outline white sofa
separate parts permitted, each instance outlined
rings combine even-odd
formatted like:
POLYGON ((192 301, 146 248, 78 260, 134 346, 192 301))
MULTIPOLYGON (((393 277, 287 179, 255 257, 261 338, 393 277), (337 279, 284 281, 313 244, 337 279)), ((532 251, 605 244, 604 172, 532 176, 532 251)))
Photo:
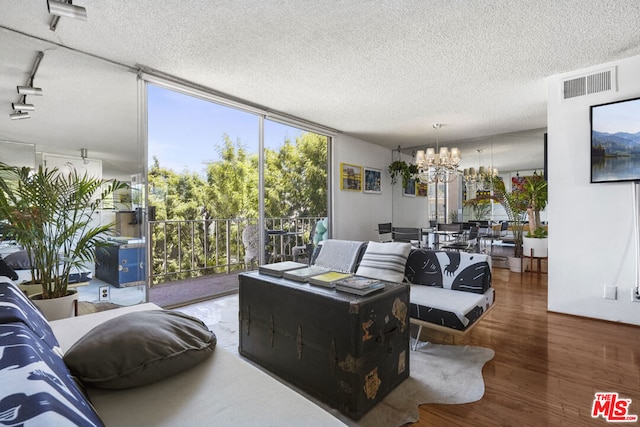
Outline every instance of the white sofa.
MULTIPOLYGON (((264 372, 221 347, 216 347, 211 355, 202 362, 187 370, 154 383, 134 388, 115 390, 110 390, 87 387, 86 391, 97 413, 106 426, 193 426, 216 425, 226 426, 249 425, 272 426, 321 426, 344 425, 341 421, 314 403, 264 372)), ((155 304, 144 304, 50 322, 48 322, 63 353, 94 327, 108 320, 129 312, 160 309, 155 304)), ((17 414, 21 405, 28 404, 32 393, 26 389, 30 386, 20 386, 11 363, 9 367, 0 369, 0 384, 14 383, 13 394, 5 398, 4 404, 17 414), (16 396, 23 400, 15 404, 16 396)), ((59 411, 42 412, 28 425, 59 425, 59 411)), ((18 309, 18 317, 4 317, 1 326, 8 330, 11 325, 24 329, 32 321, 19 319, 25 311, 23 306, 18 309)), ((16 306, 12 288, 5 286, 0 294, 0 306, 16 306)), ((40 347, 48 337, 36 334, 35 346, 40 347)), ((28 363, 17 363, 29 373, 35 369, 28 363)), ((5 345, 0 350, 0 355, 8 353, 13 344, 5 345)), ((29 312, 30 319, 38 317, 29 312)), ((96 424, 80 423, 87 426, 96 424)))

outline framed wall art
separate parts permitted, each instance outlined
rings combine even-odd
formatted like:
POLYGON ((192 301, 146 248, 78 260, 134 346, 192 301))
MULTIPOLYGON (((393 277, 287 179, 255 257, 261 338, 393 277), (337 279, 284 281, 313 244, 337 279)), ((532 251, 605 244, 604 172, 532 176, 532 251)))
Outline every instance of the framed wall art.
POLYGON ((381 177, 382 171, 379 169, 370 168, 365 166, 363 169, 364 179, 364 186, 363 193, 380 194, 381 192, 381 177))
POLYGON ((416 195, 420 197, 427 197, 428 193, 428 185, 425 183, 419 182, 416 182, 416 195))
POLYGON ((360 192, 362 189, 362 167, 360 166, 344 163, 340 163, 340 186, 341 190, 356 191, 360 192))
POLYGON ((416 195, 416 178, 412 178, 408 180, 407 184, 403 189, 403 196, 411 197, 415 197, 416 195))

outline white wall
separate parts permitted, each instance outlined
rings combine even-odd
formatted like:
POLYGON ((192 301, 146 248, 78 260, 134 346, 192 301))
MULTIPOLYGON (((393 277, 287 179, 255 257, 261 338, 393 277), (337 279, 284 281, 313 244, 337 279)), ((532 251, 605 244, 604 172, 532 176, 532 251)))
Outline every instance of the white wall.
POLYGON ((549 202, 547 207, 549 224, 549 260, 548 309, 552 311, 640 325, 640 303, 631 302, 631 290, 636 283, 636 256, 634 247, 632 189, 632 183, 590 184, 590 133, 589 106, 640 96, 640 56, 607 65, 617 65, 618 93, 591 95, 562 102, 560 98, 560 83, 562 79, 602 68, 602 66, 551 77, 548 82, 548 160, 549 202), (603 298, 604 285, 618 286, 618 300, 608 300, 603 298))
POLYGON ((333 238, 351 240, 378 240, 377 224, 392 221, 392 188, 387 168, 391 160, 391 150, 386 148, 368 143, 339 133, 334 139, 332 158, 333 186, 333 222, 332 226, 333 238), (374 168, 382 170, 382 194, 374 194, 352 191, 340 190, 340 163, 346 163, 374 168))

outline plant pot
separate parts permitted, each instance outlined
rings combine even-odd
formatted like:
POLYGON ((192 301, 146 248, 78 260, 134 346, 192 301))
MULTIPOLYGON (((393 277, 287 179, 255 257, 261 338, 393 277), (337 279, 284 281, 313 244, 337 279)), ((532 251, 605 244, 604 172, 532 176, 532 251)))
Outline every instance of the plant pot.
POLYGON ((48 299, 42 299, 42 293, 32 295, 30 298, 35 305, 39 308, 47 320, 52 321, 72 317, 74 317, 76 310, 75 310, 78 298, 78 294, 76 290, 69 290, 67 296, 58 298, 48 299))
POLYGON ((522 259, 518 257, 514 257, 510 256, 508 258, 508 263, 510 271, 514 272, 519 273, 522 271, 522 259))
POLYGON ((530 257, 532 256, 536 258, 546 258, 548 255, 548 238, 539 238, 523 237, 523 255, 530 257))

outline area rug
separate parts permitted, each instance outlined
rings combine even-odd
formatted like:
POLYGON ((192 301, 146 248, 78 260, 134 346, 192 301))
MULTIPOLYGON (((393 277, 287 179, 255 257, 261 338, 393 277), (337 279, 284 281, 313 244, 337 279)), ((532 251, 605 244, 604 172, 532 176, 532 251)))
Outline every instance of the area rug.
MULTIPOLYGON (((427 344, 415 351, 410 351, 410 377, 404 381, 393 391, 357 422, 303 393, 349 426, 376 427, 400 426, 406 423, 417 421, 419 416, 418 406, 425 403, 458 404, 474 402, 482 398, 485 389, 482 374, 483 365, 494 357, 494 351, 484 347, 427 344)), ((238 295, 233 295, 177 309, 204 321, 217 336, 218 345, 238 355, 238 295)))

